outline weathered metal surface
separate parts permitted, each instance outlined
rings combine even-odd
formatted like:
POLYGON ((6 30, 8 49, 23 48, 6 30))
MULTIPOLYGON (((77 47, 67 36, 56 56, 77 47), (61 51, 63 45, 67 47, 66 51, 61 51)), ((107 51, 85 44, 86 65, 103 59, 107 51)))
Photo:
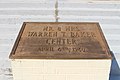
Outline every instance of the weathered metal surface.
POLYGON ((21 58, 38 59, 98 59, 96 58, 105 59, 110 59, 111 57, 110 51, 103 34, 98 23, 71 23, 67 22, 53 23, 49 23, 31 22, 25 22, 22 27, 15 44, 11 53, 10 58, 18 58, 23 59, 21 58))

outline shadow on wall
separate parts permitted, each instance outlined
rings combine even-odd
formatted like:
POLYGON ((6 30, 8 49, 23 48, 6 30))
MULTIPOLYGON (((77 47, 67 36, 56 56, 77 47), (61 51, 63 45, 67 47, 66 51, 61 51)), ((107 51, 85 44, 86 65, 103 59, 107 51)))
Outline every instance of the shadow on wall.
POLYGON ((114 53, 112 53, 113 58, 112 61, 111 69, 110 76, 110 80, 120 80, 120 68, 118 64, 114 55, 114 53))

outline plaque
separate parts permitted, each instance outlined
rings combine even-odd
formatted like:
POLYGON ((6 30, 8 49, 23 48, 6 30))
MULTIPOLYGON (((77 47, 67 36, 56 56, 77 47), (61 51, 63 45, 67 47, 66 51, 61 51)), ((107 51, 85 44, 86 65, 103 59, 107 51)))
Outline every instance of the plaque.
POLYGON ((93 23, 83 22, 85 23, 79 22, 24 22, 13 48, 11 53, 10 56, 11 59, 110 59, 111 57, 110 50, 108 46, 102 31, 100 27, 99 23, 93 23))

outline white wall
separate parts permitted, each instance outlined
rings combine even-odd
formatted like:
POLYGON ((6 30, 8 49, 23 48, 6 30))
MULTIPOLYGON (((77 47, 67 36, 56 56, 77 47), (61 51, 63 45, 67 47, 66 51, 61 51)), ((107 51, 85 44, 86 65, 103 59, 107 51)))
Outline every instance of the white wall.
POLYGON ((12 76, 11 71, 10 61, 8 57, 15 41, 19 31, 21 27, 23 22, 26 21, 31 21, 48 22, 55 22, 55 16, 54 18, 55 10, 55 0, 49 1, 51 0, 29 0, 31 1, 27 0, 0 0, 0 80, 12 80, 12 76))
MULTIPOLYGON (((89 21, 91 22, 96 21, 94 22, 99 22, 101 26, 106 38, 111 50, 114 54, 116 58, 118 64, 120 65, 120 1, 118 0, 101 0, 103 1, 95 0, 84 0, 86 1, 81 0, 0 0, 0 80, 12 80, 11 68, 9 59, 8 57, 15 41, 19 31, 24 21, 30 21, 49 22, 55 22, 57 18, 58 20, 58 22, 85 22, 89 21), (54 14, 57 12, 59 14, 54 14), (57 5, 57 6, 54 5, 58 4, 57 5)), ((113 66, 113 70, 112 70, 114 75, 120 75, 120 74, 116 66, 113 66)), ((116 77, 116 80, 117 80, 119 76, 116 77)), ((113 80, 113 78, 110 79, 113 80)))

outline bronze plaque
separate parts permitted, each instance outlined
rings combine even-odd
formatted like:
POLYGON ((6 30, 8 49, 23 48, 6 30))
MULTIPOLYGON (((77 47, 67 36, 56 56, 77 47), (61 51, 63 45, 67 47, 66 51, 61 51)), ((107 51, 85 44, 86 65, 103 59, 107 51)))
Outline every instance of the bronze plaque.
POLYGON ((103 34, 98 23, 84 23, 76 22, 72 23, 66 22, 43 22, 45 23, 37 22, 25 22, 23 25, 16 41, 10 56, 10 58, 19 59, 110 59, 111 57, 110 51, 103 34))

